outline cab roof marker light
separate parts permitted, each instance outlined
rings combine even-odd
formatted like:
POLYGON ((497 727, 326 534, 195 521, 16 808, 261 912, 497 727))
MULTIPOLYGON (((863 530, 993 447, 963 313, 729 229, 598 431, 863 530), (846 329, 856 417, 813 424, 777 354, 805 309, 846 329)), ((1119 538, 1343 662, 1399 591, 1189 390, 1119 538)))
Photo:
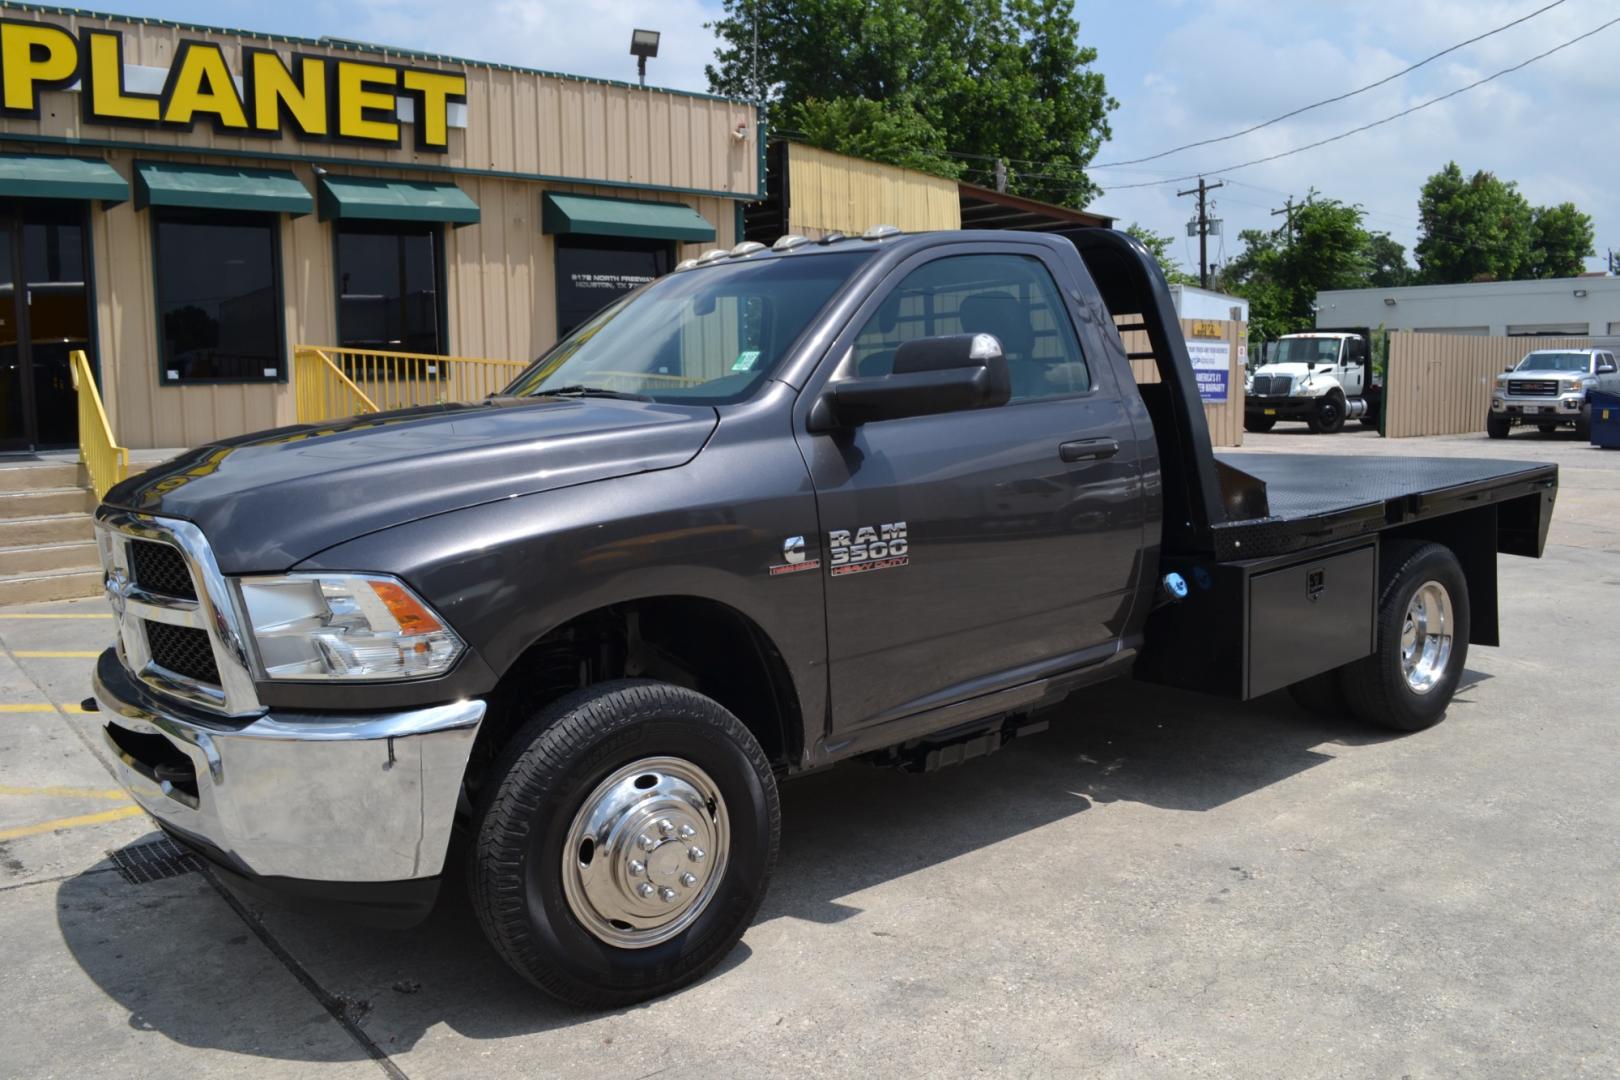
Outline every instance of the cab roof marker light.
POLYGON ((811 242, 808 237, 797 234, 788 234, 780 237, 770 246, 773 251, 789 251, 805 245, 811 242))
POLYGON ((749 255, 759 251, 765 250, 765 245, 755 241, 744 241, 733 247, 730 252, 731 257, 740 257, 749 255))
POLYGON ((729 251, 722 249, 712 249, 699 257, 697 261, 699 265, 704 265, 724 259, 729 257, 729 251))
POLYGON ((681 262, 674 267, 674 272, 679 272, 691 269, 699 265, 699 260, 695 258, 690 258, 681 262))
POLYGON ((843 232, 837 231, 833 231, 824 236, 817 241, 818 245, 826 246, 840 242, 848 238, 843 232))
POLYGON ((862 239, 872 241, 880 240, 901 234, 902 230, 896 226, 887 224, 879 224, 871 227, 862 234, 862 239))

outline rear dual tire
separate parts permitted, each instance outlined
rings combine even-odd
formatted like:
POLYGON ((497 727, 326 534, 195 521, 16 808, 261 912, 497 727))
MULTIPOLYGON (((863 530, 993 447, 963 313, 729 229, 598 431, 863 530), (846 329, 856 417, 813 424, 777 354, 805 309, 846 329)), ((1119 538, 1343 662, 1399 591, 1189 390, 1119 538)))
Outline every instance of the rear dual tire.
POLYGON ((1442 545, 1419 541, 1389 541, 1381 550, 1382 584, 1375 621, 1376 647, 1370 656, 1288 687, 1292 698, 1307 710, 1330 716, 1351 714, 1368 724, 1404 732, 1421 731, 1441 721, 1459 683, 1466 662, 1471 616, 1466 579, 1454 553, 1442 545))

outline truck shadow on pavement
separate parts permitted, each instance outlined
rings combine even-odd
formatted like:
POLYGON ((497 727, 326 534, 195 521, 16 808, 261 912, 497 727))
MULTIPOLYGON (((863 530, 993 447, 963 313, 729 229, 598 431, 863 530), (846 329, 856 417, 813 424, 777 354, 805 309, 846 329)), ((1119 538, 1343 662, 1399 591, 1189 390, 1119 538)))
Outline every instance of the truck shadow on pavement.
MULTIPOLYGON (((200 873, 149 885, 127 885, 102 864, 60 884, 58 926, 79 967, 128 1014, 131 1027, 160 1033, 180 1044, 290 1061, 364 1060, 369 1054, 359 1041, 335 1035, 328 1013, 345 1021, 386 1054, 411 1048, 431 1028, 443 1024, 465 1038, 499 1039, 585 1025, 604 1016, 562 1006, 531 988, 506 968, 483 938, 455 872, 430 920, 413 930, 390 932, 244 904, 245 920, 200 873), (243 1009, 224 1007, 270 994, 279 987, 279 1014, 243 1024, 243 1009)), ((854 763, 783 784, 783 845, 772 888, 755 922, 789 919, 832 924, 863 911, 841 899, 1057 822, 1074 820, 1097 803, 1134 802, 1175 811, 1203 813, 1297 775, 1352 749, 1397 737, 1350 720, 1306 714, 1282 693, 1244 705, 1138 684, 1115 684, 1080 693, 1050 712, 1050 730, 1013 743, 990 758, 929 774, 903 774, 854 763)), ((708 979, 741 977, 751 953, 744 943, 708 979)), ((1463 693, 1484 676, 1468 672, 1463 693)))

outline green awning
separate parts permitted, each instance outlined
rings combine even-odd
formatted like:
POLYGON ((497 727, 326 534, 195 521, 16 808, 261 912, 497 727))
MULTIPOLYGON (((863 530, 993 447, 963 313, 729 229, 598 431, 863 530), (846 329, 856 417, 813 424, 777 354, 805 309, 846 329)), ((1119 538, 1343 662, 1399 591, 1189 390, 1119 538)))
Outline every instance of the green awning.
POLYGON ((0 154, 0 197, 30 197, 102 200, 108 203, 123 202, 129 198, 129 184, 105 161, 70 157, 14 154, 0 154))
POLYGON ((167 163, 137 162, 135 168, 135 204, 137 209, 153 206, 163 206, 284 213, 299 217, 314 210, 314 202, 304 184, 291 171, 167 163))
POLYGON ((712 241, 716 236, 715 228, 700 214, 688 205, 618 199, 582 195, 544 193, 542 201, 542 230, 552 234, 578 234, 693 242, 712 241))
POLYGON ((480 209, 457 185, 414 181, 325 176, 318 180, 318 200, 321 220, 352 219, 431 222, 447 222, 457 226, 479 223, 480 209))

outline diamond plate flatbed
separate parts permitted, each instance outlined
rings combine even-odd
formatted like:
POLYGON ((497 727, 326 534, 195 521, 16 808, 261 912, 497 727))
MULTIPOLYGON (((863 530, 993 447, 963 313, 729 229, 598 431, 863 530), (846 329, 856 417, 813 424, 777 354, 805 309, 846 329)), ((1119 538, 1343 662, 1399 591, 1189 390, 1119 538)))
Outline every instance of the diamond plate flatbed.
POLYGON ((1216 454, 1220 464, 1263 482, 1267 512, 1257 517, 1229 508, 1227 521, 1213 525, 1217 558, 1226 561, 1274 556, 1373 533, 1407 523, 1478 507, 1535 497, 1539 507, 1538 555, 1558 483, 1558 466, 1531 462, 1476 459, 1266 453, 1216 454))

